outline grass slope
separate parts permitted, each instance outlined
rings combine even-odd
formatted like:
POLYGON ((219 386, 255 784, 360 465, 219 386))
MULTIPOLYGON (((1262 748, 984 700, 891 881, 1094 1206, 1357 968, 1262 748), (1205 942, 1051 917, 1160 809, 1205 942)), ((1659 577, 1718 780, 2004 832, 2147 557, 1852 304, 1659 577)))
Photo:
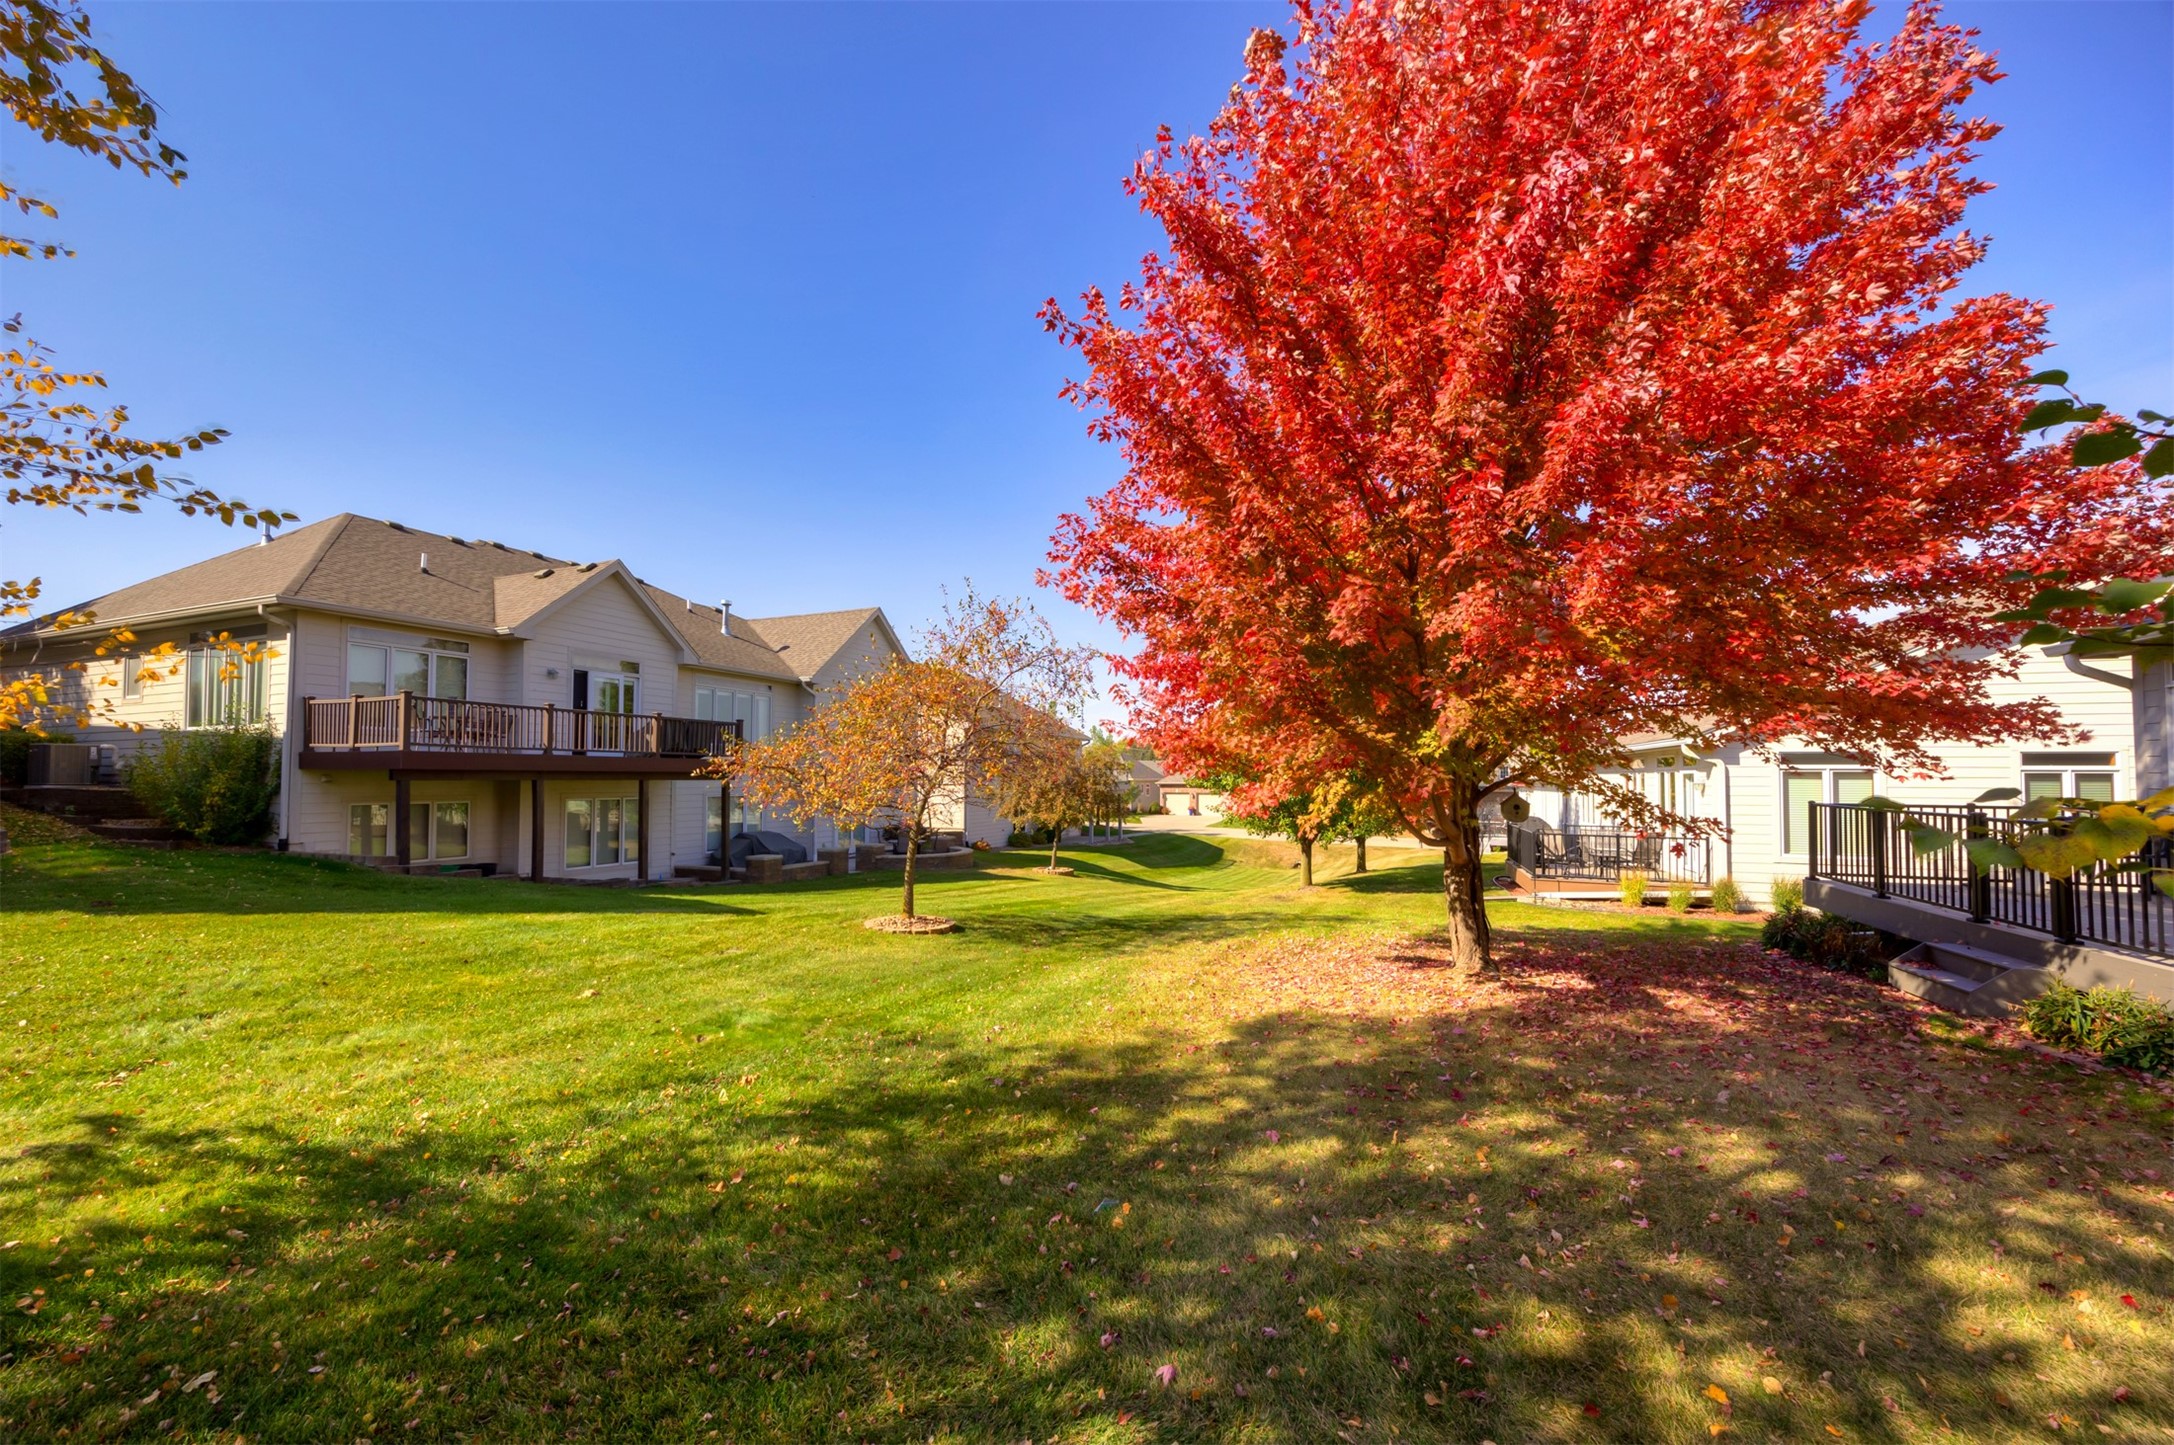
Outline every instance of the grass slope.
POLYGON ((1731 921, 1649 921, 1498 905, 1504 977, 1459 992, 1423 932, 1438 916, 1438 869, 1404 865, 1302 892, 1274 846, 1174 837, 1065 854, 1071 879, 1006 866, 926 882, 924 906, 966 924, 946 938, 886 939, 858 927, 896 888, 883 876, 770 889, 590 890, 388 877, 305 860, 54 843, 6 859, 0 969, 0 1436, 334 1438, 1149 1440, 2019 1438, 2077 1426, 2138 1439, 2171 1423, 2168 1109, 2159 1095, 1999 1047, 1862 985, 1771 960, 1731 921))

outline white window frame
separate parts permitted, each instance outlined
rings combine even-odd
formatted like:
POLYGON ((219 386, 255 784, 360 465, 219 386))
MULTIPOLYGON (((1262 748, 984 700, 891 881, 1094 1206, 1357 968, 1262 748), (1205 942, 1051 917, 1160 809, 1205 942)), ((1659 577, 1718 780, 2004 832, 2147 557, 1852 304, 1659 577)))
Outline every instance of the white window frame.
POLYGON ((768 736, 771 730, 771 693, 768 689, 741 691, 729 684, 697 686, 694 691, 694 715, 697 720, 742 722, 742 740, 753 741, 768 736))
POLYGON ((147 683, 144 677, 144 659, 136 656, 125 656, 120 659, 120 694, 124 700, 139 700, 145 696, 147 683))
POLYGON ((2064 798, 2082 797, 2077 779, 2082 775, 2102 776, 2108 779, 2109 801, 2120 796, 2119 778, 2121 769, 2117 766, 2083 765, 2043 765, 2022 767, 2019 776, 2025 802, 2029 801, 2029 781, 2034 777, 2053 775, 2060 779, 2058 796, 2064 798))
POLYGON ((420 654, 425 657, 425 690, 417 696, 439 697, 438 683, 441 658, 458 658, 464 666, 462 699, 472 696, 473 660, 470 645, 457 639, 410 636, 350 626, 346 640, 347 652, 343 655, 344 687, 354 695, 353 648, 366 647, 380 651, 383 667, 379 692, 362 696, 394 696, 392 654, 397 651, 420 654))
POLYGON ((224 648, 198 647, 186 652, 182 668, 184 685, 183 722, 185 729, 195 730, 234 725, 257 725, 269 720, 268 658, 260 655, 252 659, 224 648), (240 701, 227 715, 208 717, 202 715, 215 695, 222 702, 240 701), (224 675, 229 666, 236 670, 232 678, 224 675), (200 696, 200 686, 210 689, 200 696))
POLYGON ((1782 858, 1800 859, 1809 858, 1809 828, 1804 829, 1806 837, 1798 840, 1790 807, 1788 783, 1791 775, 1819 774, 1821 779, 1819 802, 1831 805, 1837 801, 1836 777, 1845 774, 1865 774, 1869 793, 1878 794, 1879 773, 1865 763, 1832 761, 1811 761, 1789 762, 1784 760, 1777 769, 1776 780, 1780 826, 1777 853, 1782 858))
POLYGON ((560 801, 562 866, 568 873, 634 865, 639 872, 642 862, 640 855, 641 801, 637 795, 614 795, 571 797, 560 801), (580 864, 571 863, 568 853, 573 834, 567 825, 571 807, 586 803, 589 810, 588 863, 580 864), (619 829, 613 839, 615 856, 605 861, 598 861, 599 847, 606 835, 604 821, 607 804, 618 804, 619 829))
MULTIPOLYGON (((465 798, 427 800, 411 800, 409 810, 425 810, 424 829, 419 848, 411 839, 410 861, 454 861, 472 858, 475 826, 475 810, 471 799, 465 798), (454 806, 468 808, 468 846, 460 853, 441 852, 439 844, 439 809, 454 806)), ((385 852, 375 854, 350 850, 347 857, 394 858, 398 856, 398 836, 394 831, 393 804, 390 800, 349 804, 348 837, 351 844, 356 836, 357 814, 367 809, 383 808, 386 813, 385 852)), ((410 826, 404 818, 398 822, 401 827, 410 826)), ((363 825, 367 833, 369 825, 366 821, 363 825)))

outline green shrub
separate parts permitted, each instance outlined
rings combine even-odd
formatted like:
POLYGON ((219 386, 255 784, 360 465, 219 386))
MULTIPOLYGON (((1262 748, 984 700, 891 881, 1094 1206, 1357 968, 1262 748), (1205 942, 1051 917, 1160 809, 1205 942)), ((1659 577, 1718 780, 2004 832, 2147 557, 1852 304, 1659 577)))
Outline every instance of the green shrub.
POLYGON ((1808 910, 1799 906, 1775 912, 1762 926, 1762 944, 1814 964, 1884 982, 1889 978, 1877 932, 1857 928, 1844 919, 1808 910))
POLYGON ((2161 1002, 2104 985, 2083 992, 2058 981, 2048 991, 2026 1002, 2022 1010, 2024 1026, 2033 1036, 2055 1047, 2091 1053, 2109 1064, 2157 1073, 2174 1073, 2174 1014, 2161 1002))
POLYGON ((1746 911, 1746 900, 1742 890, 1730 876, 1724 875, 1713 884, 1711 891, 1711 905, 1717 912, 1733 914, 1746 911))
POLYGON ((170 726, 161 729, 156 743, 134 754, 125 768, 126 783, 139 801, 169 825, 204 843, 249 845, 261 843, 270 827, 272 803, 278 792, 279 737, 266 725, 242 725, 187 731, 170 726))
POLYGON ((74 741, 73 735, 65 732, 51 731, 35 734, 20 728, 0 729, 0 784, 19 787, 27 785, 29 756, 32 746, 45 743, 65 743, 74 741))
POLYGON ((1691 883, 1678 881, 1669 883, 1666 893, 1666 906, 1670 912, 1680 914, 1690 913, 1694 903, 1695 891, 1691 883))
POLYGON ((1637 908, 1642 907, 1649 882, 1649 875, 1641 870, 1632 870, 1622 873, 1619 884, 1620 899, 1626 907, 1637 908))
POLYGON ((1776 877, 1771 882, 1770 893, 1773 910, 1778 913, 1785 913, 1801 909, 1804 904, 1803 879, 1794 877, 1776 877))

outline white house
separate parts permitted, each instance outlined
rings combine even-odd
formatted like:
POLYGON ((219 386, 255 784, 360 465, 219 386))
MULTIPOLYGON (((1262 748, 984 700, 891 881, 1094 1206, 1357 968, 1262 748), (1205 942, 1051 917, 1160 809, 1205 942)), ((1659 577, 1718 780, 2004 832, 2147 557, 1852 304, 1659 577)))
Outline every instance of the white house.
MULTIPOLYGON (((1625 740, 1633 762, 1615 778, 1685 816, 1722 823, 1726 830, 1710 844, 1628 839, 1619 846, 1644 850, 1637 861, 1659 875, 1679 875, 1703 884, 1728 875, 1756 902, 1767 902, 1775 878, 1803 878, 1810 870, 1811 804, 1857 802, 1876 794, 1917 805, 1964 804, 1990 789, 2013 786, 2028 796, 2137 797, 2174 782, 2174 665, 2163 663, 2140 669, 2126 660, 2082 662, 2057 649, 2027 649, 2016 676, 1993 684, 1996 701, 2048 698, 2087 736, 2070 744, 2015 742, 1989 746, 1954 745, 1937 750, 1947 776, 1927 779, 1889 776, 1854 758, 1784 741, 1761 754, 1737 744, 1702 750, 1660 735, 1625 740)), ((1592 851, 1616 846, 1620 831, 1595 798, 1544 789, 1530 791, 1533 824, 1544 837, 1576 852, 1583 837, 1592 851)))

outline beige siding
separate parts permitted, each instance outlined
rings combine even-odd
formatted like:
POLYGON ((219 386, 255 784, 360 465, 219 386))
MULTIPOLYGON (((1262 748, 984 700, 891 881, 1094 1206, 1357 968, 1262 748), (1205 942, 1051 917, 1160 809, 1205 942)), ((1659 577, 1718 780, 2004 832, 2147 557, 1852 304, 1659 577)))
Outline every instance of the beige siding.
POLYGON ((625 582, 612 578, 573 596, 526 630, 532 635, 522 648, 517 700, 533 704, 573 705, 573 670, 628 661, 638 663, 640 678, 639 711, 673 713, 679 704, 681 647, 625 582))

